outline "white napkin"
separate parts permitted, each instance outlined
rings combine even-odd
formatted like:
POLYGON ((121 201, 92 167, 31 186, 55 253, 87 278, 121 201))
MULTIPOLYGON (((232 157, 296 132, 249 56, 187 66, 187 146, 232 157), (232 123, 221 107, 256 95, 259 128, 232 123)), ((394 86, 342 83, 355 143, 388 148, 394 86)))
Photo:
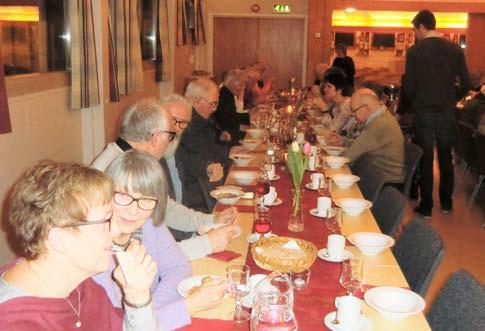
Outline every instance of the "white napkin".
POLYGON ((296 250, 302 250, 296 241, 292 239, 283 245, 281 246, 284 248, 296 250))

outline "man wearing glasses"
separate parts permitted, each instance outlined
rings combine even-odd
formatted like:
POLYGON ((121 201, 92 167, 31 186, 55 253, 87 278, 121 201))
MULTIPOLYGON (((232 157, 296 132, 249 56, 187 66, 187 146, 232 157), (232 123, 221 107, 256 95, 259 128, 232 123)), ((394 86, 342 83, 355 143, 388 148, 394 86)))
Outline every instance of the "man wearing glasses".
MULTIPOLYGON (((145 99, 137 103, 122 114, 119 136, 115 142, 108 144, 104 151, 95 159, 91 166, 103 172, 117 156, 133 148, 150 154, 157 159, 160 160, 167 150, 177 138, 178 125, 167 109, 154 99, 145 99)), ((231 223, 238 215, 230 210, 214 215, 203 214, 190 209, 168 198, 164 222, 169 228, 181 231, 194 231, 198 228, 207 227, 215 223, 231 223)), ((180 243, 180 247, 191 260, 199 258, 211 253, 224 250, 232 237, 228 226, 210 231, 206 235, 188 239, 180 243)), ((185 126, 183 118, 177 116, 177 121, 182 122, 181 126, 185 126)), ((166 173, 168 179, 170 174, 166 173)))
POLYGON ((373 164, 383 173, 385 182, 394 183, 403 183, 405 174, 404 171, 404 139, 399 126, 395 118, 383 108, 378 96, 372 90, 365 88, 360 88, 353 95, 350 102, 350 109, 357 122, 364 125, 361 133, 343 153, 342 156, 348 157, 352 163, 361 156, 366 153, 371 157, 373 164))

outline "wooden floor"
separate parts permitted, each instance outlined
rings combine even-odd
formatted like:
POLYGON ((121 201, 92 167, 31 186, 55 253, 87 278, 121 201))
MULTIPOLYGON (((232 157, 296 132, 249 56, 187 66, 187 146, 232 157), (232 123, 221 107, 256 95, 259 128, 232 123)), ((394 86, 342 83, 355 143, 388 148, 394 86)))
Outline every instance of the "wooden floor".
MULTIPOLYGON (((459 269, 463 269, 469 272, 485 284, 485 231, 480 227, 485 209, 485 187, 482 188, 471 209, 467 208, 469 197, 477 180, 478 175, 469 173, 464 179, 461 185, 454 196, 454 204, 452 213, 448 215, 441 214, 440 210, 438 190, 439 176, 439 171, 436 163, 435 165, 434 196, 433 195, 434 207, 431 220, 427 221, 442 237, 445 243, 445 255, 431 283, 426 296, 427 308, 431 304, 451 273, 459 269)), ((403 222, 408 222, 414 218, 413 208, 416 206, 417 202, 409 199, 406 212, 403 222)))

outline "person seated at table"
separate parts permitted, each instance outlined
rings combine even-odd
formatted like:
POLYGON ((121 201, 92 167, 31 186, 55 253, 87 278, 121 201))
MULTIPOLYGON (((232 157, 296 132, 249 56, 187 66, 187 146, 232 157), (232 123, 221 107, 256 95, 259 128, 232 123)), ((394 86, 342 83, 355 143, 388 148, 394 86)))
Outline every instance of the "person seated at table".
POLYGON ((240 125, 250 125, 250 116, 237 107, 237 100, 242 100, 243 97, 246 79, 244 72, 239 69, 233 69, 228 72, 223 85, 220 90, 217 108, 214 114, 214 117, 219 128, 229 133, 231 137, 231 144, 236 145, 244 137, 244 133, 240 129, 240 125))
POLYGON ((224 165, 228 165, 228 156, 230 146, 218 143, 218 131, 212 115, 216 109, 218 97, 218 89, 215 83, 206 79, 200 79, 189 83, 185 95, 186 99, 192 106, 192 120, 182 136, 179 147, 176 152, 176 162, 183 167, 182 171, 184 175, 182 181, 184 205, 196 210, 210 212, 214 205, 214 199, 208 195, 213 186, 222 184, 225 172, 224 165))
POLYGON ((127 284, 119 266, 112 275, 124 294, 125 315, 112 305, 104 289, 90 277, 108 269, 112 253, 112 238, 119 235, 117 225, 110 222, 112 213, 113 184, 109 177, 97 170, 72 163, 60 163, 52 161, 41 161, 29 169, 14 185, 10 200, 10 225, 18 245, 20 257, 0 269, 0 329, 13 331, 18 330, 142 330, 160 330, 154 311, 149 289, 158 268, 141 244, 133 243, 126 252, 133 257, 133 266, 123 265, 123 272, 135 273, 140 277, 127 284))
POLYGON ((256 70, 251 68, 245 69, 246 81, 244 92, 244 109, 250 109, 264 102, 265 99, 271 85, 266 85, 266 87, 260 88, 258 84, 260 80, 260 73, 256 70))
MULTIPOLYGON (((120 232, 119 236, 113 238, 113 246, 115 251, 122 251, 134 240, 141 242, 146 248, 148 254, 153 257, 158 266, 158 272, 151 287, 151 295, 155 305, 155 312, 160 322, 162 329, 171 330, 191 323, 190 315, 206 309, 215 307, 220 304, 224 294, 225 284, 222 280, 212 281, 202 286, 195 292, 184 299, 177 293, 177 286, 179 282, 191 276, 191 266, 188 260, 171 235, 167 227, 163 222, 167 199, 167 184, 163 170, 157 160, 147 153, 134 150, 130 150, 114 159, 106 170, 106 174, 112 178, 115 188, 113 203, 113 213, 111 221, 116 225, 120 232)), ((116 261, 112 260, 109 269, 103 273, 95 276, 94 280, 104 287, 113 305, 117 307, 122 307, 122 293, 118 285, 113 281, 111 274, 116 265, 116 261)), ((232 229, 232 224, 226 226, 232 229)))
POLYGON ((462 121, 468 124, 472 127, 478 130, 482 133, 485 131, 485 83, 483 83, 480 88, 479 92, 474 95, 470 100, 466 101, 464 105, 460 115, 462 121))
POLYGON ((338 68, 329 68, 324 75, 321 87, 323 91, 323 97, 329 104, 328 111, 330 118, 328 120, 330 129, 335 132, 339 132, 344 129, 351 119, 352 118, 349 106, 350 100, 350 96, 352 93, 352 89, 348 84, 344 72, 338 68))
POLYGON ((369 89, 363 88, 357 90, 353 95, 350 102, 350 107, 353 115, 358 122, 364 124, 362 132, 341 155, 347 157, 353 162, 366 152, 370 156, 375 167, 379 169, 382 173, 386 182, 393 183, 403 183, 405 175, 404 156, 404 139, 400 128, 395 117, 388 112, 383 110, 381 102, 375 93, 369 89))
POLYGON ((346 78, 348 83, 351 87, 354 87, 355 65, 351 56, 347 56, 347 47, 343 44, 337 44, 335 47, 336 56, 332 64, 332 67, 337 67, 342 69, 345 73, 346 78))
MULTIPOLYGON (((108 144, 105 149, 93 162, 91 166, 99 170, 104 171, 115 157, 133 148, 150 154, 157 159, 160 159, 169 145, 171 136, 175 138, 177 134, 173 126, 173 119, 170 113, 154 99, 145 99, 138 102, 123 113, 121 117, 118 139, 113 143, 108 144)), ((191 233, 177 239, 181 248, 191 261, 215 252, 223 251, 227 246, 230 240, 229 230, 224 228, 211 230, 207 234, 192 237, 198 229, 207 227, 215 223, 232 223, 237 216, 237 211, 229 208, 216 215, 209 215, 194 211, 168 198, 164 223, 172 230, 175 235, 186 232, 191 233)))
POLYGON ((329 65, 325 63, 319 63, 315 65, 313 72, 313 79, 314 79, 311 85, 310 86, 310 90, 314 96, 322 96, 320 89, 320 85, 322 84, 324 73, 329 69, 329 65))
POLYGON ((256 61, 251 64, 250 64, 248 68, 255 70, 259 73, 258 87, 263 90, 269 92, 271 89, 275 78, 274 77, 270 77, 265 80, 264 78, 264 74, 266 70, 266 66, 260 61, 256 61))

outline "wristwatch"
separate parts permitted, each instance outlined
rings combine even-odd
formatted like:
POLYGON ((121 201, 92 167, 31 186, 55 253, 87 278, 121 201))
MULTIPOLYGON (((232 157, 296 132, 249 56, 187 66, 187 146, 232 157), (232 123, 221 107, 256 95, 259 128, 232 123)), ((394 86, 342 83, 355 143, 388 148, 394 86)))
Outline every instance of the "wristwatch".
POLYGON ((146 307, 151 304, 152 300, 152 299, 151 295, 148 300, 146 302, 139 304, 135 304, 131 303, 125 299, 124 300, 124 304, 129 307, 137 309, 146 307))

